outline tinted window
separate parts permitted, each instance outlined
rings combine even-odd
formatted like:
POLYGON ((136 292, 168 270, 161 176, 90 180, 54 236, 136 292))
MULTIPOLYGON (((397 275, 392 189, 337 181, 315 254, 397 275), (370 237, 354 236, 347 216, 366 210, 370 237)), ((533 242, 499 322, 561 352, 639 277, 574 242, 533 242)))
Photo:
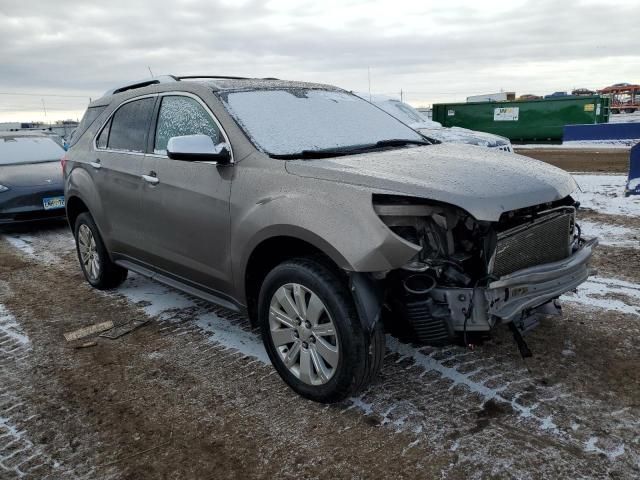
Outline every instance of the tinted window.
POLYGON ((71 140, 71 145, 75 144, 82 135, 93 123, 106 107, 106 106, 89 107, 84 114, 78 126, 72 135, 71 140))
POLYGON ((166 153, 167 143, 170 138, 178 136, 201 134, 210 136, 215 144, 221 143, 222 139, 220 132, 215 122, 207 111, 195 100, 189 97, 181 96, 166 96, 162 98, 162 102, 158 117, 154 149, 154 153, 161 154, 166 153))
POLYGON ((155 99, 153 98, 144 98, 126 103, 117 110, 112 119, 108 142, 108 148, 119 150, 137 152, 145 152, 145 147, 146 137, 153 108, 155 99))
POLYGON ((0 165, 34 163, 53 161, 59 161, 64 154, 64 151, 60 145, 52 139, 46 137, 32 136, 21 136, 17 132, 15 137, 9 135, 0 137, 0 165))

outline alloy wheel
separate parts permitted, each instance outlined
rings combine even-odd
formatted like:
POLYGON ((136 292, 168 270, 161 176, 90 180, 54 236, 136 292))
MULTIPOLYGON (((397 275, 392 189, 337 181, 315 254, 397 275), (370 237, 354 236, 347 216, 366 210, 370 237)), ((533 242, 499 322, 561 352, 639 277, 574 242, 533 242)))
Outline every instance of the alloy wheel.
POLYGON ((78 230, 78 247, 82 263, 84 270, 91 281, 97 281, 100 274, 100 260, 95 239, 91 229, 85 224, 81 224, 78 230))
POLYGON ((314 292, 302 285, 295 283, 288 283, 278 288, 271 299, 269 315, 270 336, 278 355, 288 370, 301 381, 310 385, 323 385, 331 379, 336 371, 340 357, 338 337, 335 325, 324 303, 314 292))

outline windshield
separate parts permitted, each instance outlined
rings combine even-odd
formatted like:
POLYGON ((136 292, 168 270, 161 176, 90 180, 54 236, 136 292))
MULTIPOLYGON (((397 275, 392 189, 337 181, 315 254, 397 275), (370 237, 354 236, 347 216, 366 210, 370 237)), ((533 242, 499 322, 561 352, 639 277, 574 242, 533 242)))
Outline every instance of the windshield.
POLYGON ((302 153, 329 151, 345 151, 350 148, 361 146, 375 146, 382 142, 393 140, 400 147, 404 139, 409 143, 427 143, 421 135, 369 103, 346 92, 298 88, 294 89, 261 90, 226 92, 219 94, 226 108, 258 148, 271 156, 291 156, 302 153))
POLYGON ((65 152, 61 146, 53 140, 47 137, 31 136, 5 136, 0 138, 0 165, 35 163, 54 161, 59 161, 65 152))

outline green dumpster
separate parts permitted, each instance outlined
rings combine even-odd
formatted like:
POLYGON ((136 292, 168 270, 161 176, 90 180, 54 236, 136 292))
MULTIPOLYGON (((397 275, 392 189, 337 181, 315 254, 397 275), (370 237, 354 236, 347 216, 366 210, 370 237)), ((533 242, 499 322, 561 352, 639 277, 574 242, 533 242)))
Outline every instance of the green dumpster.
POLYGON ((607 123, 609 118, 609 98, 597 96, 569 96, 536 100, 493 102, 445 103, 433 105, 433 120, 447 127, 456 126, 503 136, 513 141, 557 141, 562 139, 564 125, 577 124, 607 123))

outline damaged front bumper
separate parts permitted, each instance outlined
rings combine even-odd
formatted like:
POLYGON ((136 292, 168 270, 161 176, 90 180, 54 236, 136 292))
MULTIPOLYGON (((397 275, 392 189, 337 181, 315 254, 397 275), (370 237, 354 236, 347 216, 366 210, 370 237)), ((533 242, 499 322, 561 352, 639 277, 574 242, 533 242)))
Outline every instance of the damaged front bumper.
POLYGON ((545 314, 552 313, 556 307, 548 309, 550 302, 563 294, 576 288, 587 279, 591 272, 588 265, 594 248, 598 243, 596 238, 584 242, 570 257, 559 261, 530 267, 503 276, 489 283, 486 287, 468 288, 435 288, 430 294, 436 303, 448 305, 449 318, 447 322, 450 334, 462 332, 481 332, 491 330, 496 323, 505 323, 514 322, 520 330, 526 330, 536 322, 535 317, 540 313, 545 314))
POLYGON ((588 263, 592 255, 592 250, 597 244, 597 239, 595 238, 586 242, 568 258, 555 262, 526 268, 504 276, 488 285, 485 294, 488 304, 488 314, 498 317, 505 323, 513 320, 520 316, 523 311, 542 305, 568 291, 573 290, 587 279, 590 273, 588 263))
MULTIPOLYGON (((582 241, 569 257, 562 260, 529 267, 496 278, 485 286, 472 288, 445 287, 437 286, 432 278, 424 274, 425 284, 432 283, 421 292, 412 291, 393 296, 389 305, 393 311, 401 314, 411 326, 418 342, 430 344, 440 344, 452 341, 461 334, 474 333, 489 333, 498 323, 509 324, 513 331, 524 332, 536 326, 540 316, 560 312, 556 299, 563 294, 576 288, 590 276, 589 261, 598 242, 596 238, 582 241)), ((385 295, 382 285, 367 274, 352 272, 350 276, 350 285, 359 315, 365 331, 371 331, 380 317, 385 295)))

